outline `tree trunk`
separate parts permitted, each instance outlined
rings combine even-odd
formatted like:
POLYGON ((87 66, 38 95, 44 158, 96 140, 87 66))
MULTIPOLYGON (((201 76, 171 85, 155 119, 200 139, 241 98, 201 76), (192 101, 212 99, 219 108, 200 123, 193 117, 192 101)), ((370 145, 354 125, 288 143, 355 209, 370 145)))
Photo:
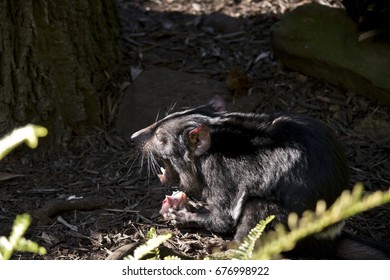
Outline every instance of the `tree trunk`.
POLYGON ((101 115, 98 93, 103 87, 108 74, 119 61, 119 48, 117 43, 119 28, 114 0, 18 0, 12 1, 0 0, 0 136, 16 127, 29 123, 44 125, 48 128, 51 139, 60 140, 70 128, 77 131, 82 129, 91 124, 98 124, 101 115))

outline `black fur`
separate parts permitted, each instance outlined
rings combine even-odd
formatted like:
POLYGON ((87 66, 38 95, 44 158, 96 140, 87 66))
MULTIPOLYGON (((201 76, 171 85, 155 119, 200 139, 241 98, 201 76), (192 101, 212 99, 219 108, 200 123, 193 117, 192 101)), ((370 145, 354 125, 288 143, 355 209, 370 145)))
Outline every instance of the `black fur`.
MULTIPOLYGON (((288 213, 295 212, 299 214, 308 209, 314 209, 318 200, 325 200, 329 207, 349 184, 348 167, 342 147, 328 128, 310 117, 286 113, 260 114, 229 113, 224 110, 218 97, 206 105, 182 112, 172 114, 150 126, 134 134, 131 139, 153 163, 163 163, 166 171, 161 182, 168 185, 176 185, 190 197, 196 197, 208 205, 201 212, 184 209, 171 212, 169 216, 172 222, 180 226, 194 224, 219 233, 234 233, 237 241, 242 240, 256 224, 259 220, 264 219, 270 215, 275 215, 278 222, 286 223, 288 213)), ((328 241, 334 240, 334 236, 329 236, 328 241)))

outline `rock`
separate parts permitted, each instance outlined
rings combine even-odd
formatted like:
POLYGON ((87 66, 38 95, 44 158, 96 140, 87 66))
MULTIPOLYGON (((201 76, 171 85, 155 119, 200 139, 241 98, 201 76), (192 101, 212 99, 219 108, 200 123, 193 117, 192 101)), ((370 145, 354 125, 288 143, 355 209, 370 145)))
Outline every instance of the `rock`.
POLYGON ((344 10, 316 4, 310 4, 302 6, 287 14, 271 28, 272 37, 271 41, 274 54, 290 69, 325 80, 331 83, 361 95, 378 100, 384 104, 390 106, 390 44, 368 41, 358 42, 357 25, 349 18, 344 10))
POLYGON ((219 95, 227 100, 231 100, 232 98, 226 86, 221 82, 209 79, 203 78, 198 75, 186 73, 165 68, 153 68, 143 71, 126 90, 121 100, 116 123, 116 127, 119 134, 127 136, 140 129, 145 127, 162 118, 166 115, 171 107, 175 105, 175 110, 192 107, 207 103, 213 96, 219 95))
POLYGON ((390 139, 390 125, 387 121, 377 118, 376 118, 371 115, 368 115, 360 121, 355 128, 355 131, 360 135, 364 135, 379 142, 388 142, 390 139))

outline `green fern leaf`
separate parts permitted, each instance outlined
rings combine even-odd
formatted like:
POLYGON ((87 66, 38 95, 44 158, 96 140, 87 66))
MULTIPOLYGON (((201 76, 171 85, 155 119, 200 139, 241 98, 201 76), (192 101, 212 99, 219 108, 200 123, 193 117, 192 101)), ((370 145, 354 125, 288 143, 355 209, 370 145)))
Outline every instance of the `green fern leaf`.
POLYGON ((248 235, 243 241, 240 245, 236 252, 234 256, 234 259, 239 259, 244 260, 251 259, 255 246, 256 241, 259 239, 266 227, 266 226, 276 217, 272 215, 261 221, 256 225, 256 227, 252 229, 248 235))
POLYGON ((31 217, 27 214, 16 215, 12 229, 11 233, 9 238, 3 237, 5 236, 0 237, 0 260, 5 260, 9 259, 14 251, 28 252, 40 254, 46 254, 46 249, 40 246, 36 243, 30 240, 26 240, 23 236, 29 226, 31 222, 31 217))
POLYGON ((133 260, 139 260, 143 258, 145 256, 154 252, 155 257, 153 258, 157 260, 155 253, 157 251, 153 251, 159 246, 166 241, 172 237, 172 235, 170 234, 166 234, 164 235, 158 235, 150 239, 144 244, 138 247, 134 250, 134 252, 133 256, 124 257, 126 258, 124 259, 133 260))
POLYGON ((181 260, 181 258, 178 258, 180 257, 169 255, 171 256, 167 256, 163 259, 166 260, 181 260))
POLYGON ((319 202, 315 211, 306 211, 298 221, 295 213, 289 220, 289 231, 283 225, 277 225, 274 232, 266 233, 264 245, 254 253, 253 259, 271 259, 280 255, 280 253, 293 249, 298 241, 308 236, 319 233, 329 226, 342 221, 347 218, 362 212, 390 202, 390 189, 386 191, 379 191, 363 197, 363 184, 357 184, 352 191, 344 191, 332 206, 328 209, 324 206, 323 202, 319 202))

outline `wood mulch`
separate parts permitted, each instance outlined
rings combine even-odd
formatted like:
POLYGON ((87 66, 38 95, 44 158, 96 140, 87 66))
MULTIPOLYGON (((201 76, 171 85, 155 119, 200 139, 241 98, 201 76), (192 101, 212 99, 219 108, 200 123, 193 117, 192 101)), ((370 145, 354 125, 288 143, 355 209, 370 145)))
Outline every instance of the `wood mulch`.
MULTIPOLYGON (((136 153, 123 137, 117 135, 113 126, 119 94, 131 81, 131 70, 151 65, 155 65, 196 74, 224 82, 232 69, 242 69, 250 81, 249 94, 261 93, 255 108, 255 112, 290 111, 311 115, 332 127, 346 147, 351 173, 351 188, 354 182, 363 182, 368 192, 388 189, 390 185, 390 163, 389 158, 390 142, 389 127, 390 119, 389 108, 331 85, 326 82, 284 69, 272 55, 269 42, 270 36, 269 29, 284 13, 300 4, 314 1, 231 0, 197 1, 175 0, 158 0, 142 1, 118 0, 118 8, 123 31, 122 42, 125 64, 121 70, 109 80, 104 99, 105 128, 94 128, 83 136, 73 136, 66 144, 52 151, 18 149, 0 163, 0 235, 8 236, 14 217, 19 213, 30 212, 34 220, 25 236, 47 248, 47 255, 38 256, 27 253, 15 253, 13 259, 94 259, 121 258, 145 240, 145 235, 150 227, 155 227, 159 233, 172 232, 174 236, 166 245, 167 254, 177 254, 183 257, 204 258, 214 245, 222 243, 223 238, 206 231, 185 231, 171 227, 160 220, 158 212, 165 194, 173 191, 162 186, 156 178, 147 176, 145 168, 140 173, 141 167, 136 153)), ((360 236, 377 239, 390 238, 390 205, 350 218, 346 230, 360 236)), ((316 2, 336 6, 336 1, 323 1, 316 2)), ((237 90, 237 99, 247 91, 237 90)))

